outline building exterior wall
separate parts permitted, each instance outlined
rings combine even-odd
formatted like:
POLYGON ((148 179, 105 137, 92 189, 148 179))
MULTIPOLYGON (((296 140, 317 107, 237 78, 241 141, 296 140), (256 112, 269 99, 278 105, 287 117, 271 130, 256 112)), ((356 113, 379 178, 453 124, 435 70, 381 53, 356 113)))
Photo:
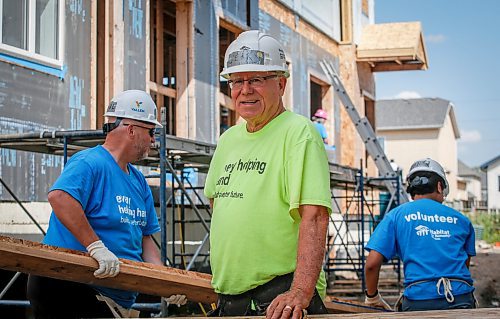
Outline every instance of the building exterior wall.
POLYGON ((385 139, 385 153, 389 159, 394 159, 395 162, 401 169, 404 178, 407 174, 411 165, 415 160, 427 157, 430 157, 437 160, 438 154, 437 152, 438 146, 437 138, 439 134, 438 129, 429 129, 425 130, 410 130, 378 131, 379 136, 385 139))
POLYGON ((496 210, 500 210, 500 161, 495 162, 488 166, 487 172, 488 202, 488 209, 496 210))
POLYGON ((443 167, 447 173, 447 178, 450 190, 447 201, 452 202, 459 200, 457 192, 457 175, 458 171, 457 152, 457 143, 449 115, 447 115, 444 125, 439 129, 405 130, 378 130, 378 136, 385 138, 385 148, 387 157, 394 160, 401 168, 405 178, 412 163, 416 160, 429 157, 439 162, 443 167))
POLYGON ((458 158, 456 137, 452 126, 451 119, 448 112, 443 126, 439 132, 438 143, 438 156, 436 160, 442 165, 445 170, 447 174, 447 178, 450 188, 450 192, 448 196, 448 200, 455 200, 457 191, 458 158))
POLYGON ((464 177, 464 178, 467 182, 466 190, 468 195, 468 199, 472 199, 472 198, 478 201, 482 201, 481 184, 481 183, 480 179, 472 177, 464 177))
MULTIPOLYGON (((37 131, 89 129, 93 127, 91 119, 95 109, 91 102, 91 18, 92 6, 90 0, 77 3, 66 2, 63 7, 64 33, 61 37, 64 48, 61 68, 48 67, 26 57, 17 59, 8 51, 3 51, 0 60, 0 126, 1 134, 14 134, 37 131)), ((48 154, 40 154, 4 149, 0 149, 0 174, 4 181, 20 200, 29 201, 46 200, 46 194, 50 186, 62 170, 62 157, 48 154)), ((12 199, 6 190, 0 184, 0 200, 8 200, 12 199)))
MULTIPOLYGON (((2 134, 30 132, 46 130, 85 130, 97 128, 103 109, 98 109, 97 87, 104 86, 104 96, 99 97, 106 107, 112 97, 123 89, 150 89, 150 64, 149 57, 153 35, 149 34, 150 23, 149 0, 109 1, 98 12, 98 0, 82 1, 65 1, 63 5, 64 13, 63 66, 56 75, 32 68, 27 64, 14 63, 0 56, 0 124, 2 134), (105 49, 99 58, 105 60, 102 66, 98 66, 97 48, 98 36, 104 36, 105 49), (97 29, 97 20, 101 14, 106 23, 105 30, 97 29), (102 82, 98 83, 96 76, 98 67, 104 68, 102 82)), ((221 1, 179 1, 175 5, 191 8, 189 21, 184 21, 190 37, 187 47, 178 48, 185 58, 184 69, 176 74, 176 84, 185 83, 185 88, 177 96, 177 108, 185 110, 182 121, 186 124, 178 135, 205 142, 216 143, 219 135, 218 124, 219 63, 218 20, 223 16, 244 29, 259 29, 276 37, 283 45, 291 67, 289 109, 310 118, 310 76, 314 77, 325 83, 331 82, 318 63, 325 59, 334 65, 360 114, 364 115, 363 91, 375 96, 374 78, 369 65, 356 63, 356 48, 354 43, 340 43, 340 0, 332 0, 327 3, 333 18, 327 20, 323 11, 316 17, 314 12, 323 2, 263 0, 249 0, 250 7, 249 16, 239 14, 239 9, 231 10, 233 2, 225 2, 227 6, 220 7, 221 1)), ((0 175, 20 200, 32 202, 45 202, 42 211, 47 218, 50 209, 46 202, 48 190, 63 169, 63 160, 60 156, 0 149, 0 175)), ((326 109, 330 117, 327 125, 329 136, 333 136, 336 148, 334 160, 343 165, 359 167, 360 160, 366 161, 365 148, 350 118, 330 87, 326 109)), ((367 23, 374 23, 373 0, 370 0, 370 15, 361 16, 361 0, 354 0, 357 4, 352 6, 356 33, 367 23)), ((0 186, 0 202, 13 200, 6 191, 0 186)), ((11 209, 1 203, 0 212, 11 209)), ((374 165, 368 173, 375 176, 374 165)))

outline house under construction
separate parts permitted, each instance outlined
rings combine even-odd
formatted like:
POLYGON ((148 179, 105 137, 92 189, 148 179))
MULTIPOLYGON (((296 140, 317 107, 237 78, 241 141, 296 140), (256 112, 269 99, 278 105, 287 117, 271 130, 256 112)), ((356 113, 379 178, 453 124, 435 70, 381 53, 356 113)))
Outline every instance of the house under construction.
POLYGON ((234 125, 239 119, 230 99, 227 81, 220 78, 226 48, 243 30, 258 29, 278 39, 284 47, 291 75, 284 96, 285 108, 310 118, 320 107, 328 113, 327 132, 336 149, 329 152, 333 205, 336 212, 332 218, 328 250, 324 268, 330 273, 340 272, 357 282, 356 291, 363 290, 364 245, 378 215, 400 200, 400 180, 392 175, 379 177, 380 165, 367 144, 373 130, 363 133, 358 124, 367 122, 374 128, 376 103, 374 73, 404 70, 426 70, 427 60, 421 26, 418 22, 375 24, 375 0, 336 0, 314 1, 286 0, 125 0, 42 1, 3 1, 0 35, 0 175, 0 234, 38 240, 48 221, 50 207, 47 203, 47 191, 61 172, 66 157, 77 151, 101 143, 103 115, 110 98, 122 90, 141 89, 149 92, 157 104, 164 129, 158 139, 157 152, 141 163, 154 191, 162 223, 162 233, 158 241, 167 264, 181 268, 202 270, 207 266, 210 213, 202 195, 204 173, 224 125, 234 125), (327 70, 336 72, 353 107, 349 108, 327 70), (390 194, 388 203, 381 205, 380 199, 390 183, 399 190, 390 194), (366 122, 354 122, 353 112, 366 122))

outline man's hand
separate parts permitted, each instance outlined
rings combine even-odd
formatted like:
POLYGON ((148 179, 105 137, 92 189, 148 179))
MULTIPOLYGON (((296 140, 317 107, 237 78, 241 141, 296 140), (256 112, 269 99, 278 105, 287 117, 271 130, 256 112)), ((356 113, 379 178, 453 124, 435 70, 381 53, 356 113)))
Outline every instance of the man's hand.
POLYGON ((376 307, 382 308, 388 310, 392 310, 392 309, 389 305, 382 297, 378 291, 377 290, 377 294, 373 297, 368 297, 365 293, 365 304, 376 307))
POLYGON ((298 289, 292 289, 277 296, 271 303, 267 309, 266 314, 266 318, 270 319, 287 318, 300 319, 302 316, 302 310, 306 309, 309 305, 310 301, 305 295, 305 293, 298 289))
POLYGON ((119 273, 120 263, 119 259, 105 246, 101 240, 98 240, 90 244, 86 249, 92 258, 93 257, 99 264, 99 268, 94 272, 94 276, 97 278, 115 277, 119 273))
POLYGON ((170 297, 166 298, 164 296, 164 301, 168 303, 169 304, 174 304, 178 306, 179 307, 186 304, 187 303, 187 299, 186 295, 178 294, 176 295, 171 295, 170 297))

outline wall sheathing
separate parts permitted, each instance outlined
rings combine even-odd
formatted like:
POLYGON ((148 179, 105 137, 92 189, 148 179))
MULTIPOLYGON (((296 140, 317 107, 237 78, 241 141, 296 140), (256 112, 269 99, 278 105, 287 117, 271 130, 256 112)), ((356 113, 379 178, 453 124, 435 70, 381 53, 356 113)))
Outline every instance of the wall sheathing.
POLYGON ((123 36, 123 55, 117 63, 123 63, 124 75, 123 89, 135 89, 146 90, 146 73, 147 65, 146 44, 147 34, 149 29, 149 25, 146 20, 146 0, 139 1, 124 1, 122 10, 123 14, 123 29, 121 33, 123 36))
POLYGON ((194 42, 194 63, 196 83, 195 95, 196 105, 196 118, 201 120, 197 121, 196 130, 196 139, 205 142, 216 143, 216 137, 218 133, 217 127, 219 127, 218 114, 216 103, 216 97, 218 94, 218 82, 219 78, 218 73, 218 32, 215 8, 211 1, 199 1, 194 3, 194 19, 195 23, 194 42))
MULTIPOLYGON (((83 130, 96 128, 96 100, 95 93, 96 77, 96 1, 69 1, 64 4, 64 31, 63 66, 59 75, 48 74, 39 68, 31 68, 22 61, 13 62, 0 58, 0 122, 1 134, 19 133, 46 130, 83 130)), ((106 0, 106 16, 108 40, 105 58, 107 90, 106 95, 108 99, 123 89, 146 89, 146 17, 145 12, 146 0, 121 1, 115 0, 106 0)), ((5 149, 1 149, 0 174, 19 199, 25 201, 46 201, 48 190, 60 173, 63 166, 62 157, 48 154, 39 154, 5 149)), ((0 185, 0 200, 11 200, 10 196, 0 185)), ((109 104, 107 99, 103 105, 109 104)))
MULTIPOLYGON (((1 134, 13 134, 45 130, 76 129, 88 129, 92 127, 90 112, 91 55, 89 51, 91 47, 91 1, 85 1, 74 3, 66 3, 64 9, 64 22, 65 26, 63 67, 59 75, 48 74, 37 68, 30 68, 25 61, 7 62, 4 58, 0 58, 0 126, 1 134)), ((14 192, 18 198, 24 201, 45 201, 49 188, 62 170, 62 158, 57 156, 4 149, 0 149, 0 175, 5 182, 14 192)), ((0 200, 12 200, 11 196, 0 185, 0 200)))

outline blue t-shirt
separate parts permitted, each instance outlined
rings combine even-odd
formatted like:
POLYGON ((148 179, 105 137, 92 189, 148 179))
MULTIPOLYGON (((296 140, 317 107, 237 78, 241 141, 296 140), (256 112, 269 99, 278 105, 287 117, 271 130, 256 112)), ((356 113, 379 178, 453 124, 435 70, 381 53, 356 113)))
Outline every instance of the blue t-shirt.
MULTIPOLYGON (((101 146, 96 147, 75 153, 67 163, 62 173, 50 190, 61 190, 69 194, 80 203, 92 228, 108 249, 114 253, 117 257, 137 261, 142 261, 142 244, 143 236, 150 235, 160 230, 151 191, 143 175, 132 165, 128 164, 129 175, 125 173, 118 165, 109 152, 101 146)), ((49 223, 49 227, 43 243, 55 246, 83 251, 87 250, 58 219, 52 211, 49 223)), ((94 287, 103 294, 111 298, 125 308, 130 308, 134 302, 137 296, 136 292, 125 291, 103 287, 94 287)))
MULTIPOLYGON (((425 280, 429 281, 413 285, 404 290, 404 294, 407 298, 415 300, 424 300, 440 298, 444 297, 442 285, 440 289, 441 296, 437 291, 436 284, 440 277, 464 280, 472 285, 473 281, 469 270, 466 266, 466 261, 469 256, 475 256, 475 237, 473 227, 469 219, 457 211, 436 201, 428 199, 421 199, 401 205, 390 211, 376 228, 366 247, 367 251, 374 250, 383 255, 387 261, 398 255, 404 263, 405 287, 415 282, 425 280)), ((468 293, 474 290, 472 286, 456 281, 451 281, 453 296, 468 293)))
POLYGON ((323 140, 327 138, 327 132, 325 126, 321 123, 317 122, 313 122, 320 135, 323 140))

